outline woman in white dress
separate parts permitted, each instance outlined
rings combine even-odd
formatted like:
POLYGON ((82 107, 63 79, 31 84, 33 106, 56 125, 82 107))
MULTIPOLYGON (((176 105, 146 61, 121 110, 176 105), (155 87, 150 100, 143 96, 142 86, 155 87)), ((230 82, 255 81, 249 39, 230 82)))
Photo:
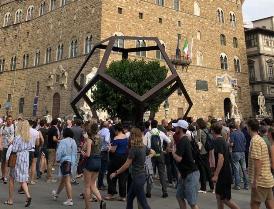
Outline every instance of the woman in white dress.
POLYGON ((10 168, 9 191, 9 197, 5 204, 12 205, 13 205, 14 193, 14 181, 16 181, 20 183, 26 195, 26 198, 25 207, 29 207, 31 203, 31 198, 27 184, 29 176, 29 152, 32 148, 32 144, 30 134, 30 126, 28 121, 24 120, 24 121, 18 123, 17 126, 16 132, 16 136, 11 146, 12 146, 11 151, 12 153, 16 153, 17 157, 15 166, 14 168, 10 168))

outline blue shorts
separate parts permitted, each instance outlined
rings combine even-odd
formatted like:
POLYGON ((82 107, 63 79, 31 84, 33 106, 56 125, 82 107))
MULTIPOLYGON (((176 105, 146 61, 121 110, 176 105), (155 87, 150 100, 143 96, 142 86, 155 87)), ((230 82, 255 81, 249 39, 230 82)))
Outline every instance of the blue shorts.
POLYGON ((198 170, 187 175, 186 178, 182 179, 182 178, 179 179, 177 188, 176 197, 181 199, 183 200, 187 200, 187 201, 190 206, 194 206, 197 205, 198 193, 200 184, 199 182, 200 174, 198 170))

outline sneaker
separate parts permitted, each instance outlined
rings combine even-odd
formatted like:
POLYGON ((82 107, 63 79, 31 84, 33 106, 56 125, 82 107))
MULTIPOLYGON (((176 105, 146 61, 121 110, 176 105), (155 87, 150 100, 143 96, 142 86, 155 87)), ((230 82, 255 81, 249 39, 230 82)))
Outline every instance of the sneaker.
POLYGON ((233 189, 236 190, 240 190, 241 189, 240 186, 234 186, 233 189))
POLYGON ((31 185, 35 185, 37 183, 34 181, 30 181, 29 184, 31 185))
POLYGON ((4 184, 7 184, 8 183, 8 179, 5 177, 3 177, 2 180, 4 184))
POLYGON ((78 183, 75 179, 72 179, 71 182, 72 185, 79 185, 79 181, 78 183))
POLYGON ((199 190, 198 193, 201 193, 206 194, 207 192, 203 190, 199 190))
POLYGON ((68 199, 67 201, 63 202, 63 205, 66 206, 73 206, 73 202, 72 199, 68 199))
POLYGON ((248 186, 244 186, 244 190, 249 190, 249 187, 248 186))
POLYGON ((168 197, 168 193, 163 193, 162 198, 167 198, 168 197))
POLYGON ((53 200, 57 200, 58 196, 56 190, 53 190, 52 192, 52 196, 53 200))

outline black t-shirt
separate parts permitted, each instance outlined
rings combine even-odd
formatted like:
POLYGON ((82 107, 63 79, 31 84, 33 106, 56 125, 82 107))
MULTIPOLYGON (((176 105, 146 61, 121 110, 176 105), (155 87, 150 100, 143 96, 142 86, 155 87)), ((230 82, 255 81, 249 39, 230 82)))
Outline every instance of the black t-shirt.
POLYGON ((53 126, 54 127, 49 128, 48 133, 48 144, 47 148, 50 149, 56 149, 57 147, 57 142, 55 141, 53 141, 53 137, 56 136, 58 139, 58 132, 57 128, 53 126))
POLYGON ((227 143, 224 139, 223 137, 218 137, 214 142, 214 151, 216 167, 217 167, 218 161, 218 154, 222 154, 224 157, 224 161, 223 166, 220 171, 218 178, 218 181, 221 183, 226 183, 231 184, 232 182, 232 175, 231 171, 230 158, 229 147, 227 143))
POLYGON ((182 161, 178 163, 177 161, 177 165, 178 169, 181 174, 182 178, 186 178, 188 174, 189 174, 197 170, 197 165, 196 167, 195 161, 192 154, 192 149, 190 141, 189 142, 188 136, 183 136, 183 138, 178 141, 176 148, 176 154, 181 157, 182 157, 182 161))
POLYGON ((39 130, 41 133, 44 139, 44 143, 42 147, 45 148, 47 148, 48 144, 48 129, 44 128, 40 128, 39 130))
POLYGON ((149 153, 150 151, 147 147, 143 146, 144 147, 134 147, 129 150, 129 153, 128 158, 133 160, 132 161, 131 174, 133 178, 141 174, 145 174, 145 163, 146 157, 149 153))

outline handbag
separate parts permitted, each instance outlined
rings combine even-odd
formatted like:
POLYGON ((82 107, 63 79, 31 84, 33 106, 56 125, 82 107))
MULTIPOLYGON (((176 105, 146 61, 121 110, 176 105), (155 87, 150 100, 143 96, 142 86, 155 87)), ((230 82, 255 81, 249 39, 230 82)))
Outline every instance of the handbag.
POLYGON ((17 159, 17 153, 16 152, 12 152, 10 155, 9 159, 8 160, 8 167, 13 168, 15 168, 16 163, 17 159))

